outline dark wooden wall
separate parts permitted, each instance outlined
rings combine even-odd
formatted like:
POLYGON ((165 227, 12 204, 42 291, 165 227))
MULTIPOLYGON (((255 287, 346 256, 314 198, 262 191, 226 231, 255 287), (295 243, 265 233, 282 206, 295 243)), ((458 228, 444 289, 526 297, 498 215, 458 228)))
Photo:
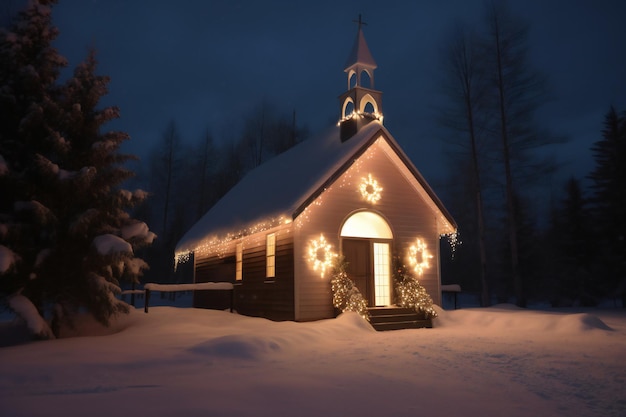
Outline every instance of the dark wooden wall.
MULTIPOLYGON (((216 256, 195 259, 195 283, 208 282, 234 282, 235 274, 235 255, 233 254, 220 258, 216 256)), ((225 310, 230 308, 230 294, 225 291, 194 291, 193 302, 194 307, 225 310)))
MULTIPOLYGON (((294 279, 293 238, 290 232, 285 230, 276 233, 276 272, 274 278, 266 278, 266 263, 265 232, 252 236, 244 238, 243 257, 243 279, 235 282, 235 253, 230 253, 223 257, 211 256, 196 260, 195 282, 233 282, 235 286, 234 307, 240 314, 263 317, 273 320, 294 320, 294 279)), ((226 309, 230 305, 227 293, 208 291, 197 291, 194 296, 194 306, 201 308, 226 309)))

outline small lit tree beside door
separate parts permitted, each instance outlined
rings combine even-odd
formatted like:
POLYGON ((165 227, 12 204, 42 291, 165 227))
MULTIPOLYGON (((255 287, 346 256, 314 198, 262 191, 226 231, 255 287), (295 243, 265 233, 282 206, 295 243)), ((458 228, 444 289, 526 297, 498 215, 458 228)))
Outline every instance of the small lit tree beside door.
POLYGON ((343 256, 339 256, 335 258, 335 263, 333 269, 333 277, 331 281, 331 285, 333 296, 333 306, 342 312, 353 311, 357 313, 365 319, 369 321, 370 317, 366 300, 356 286, 353 280, 348 277, 346 270, 346 263, 343 256))
POLYGON ((394 256, 393 274, 397 298, 397 303, 400 307, 416 309, 416 311, 424 314, 426 318, 432 318, 437 317, 437 313, 434 308, 432 299, 426 290, 412 274, 408 268, 402 262, 400 256, 394 256))

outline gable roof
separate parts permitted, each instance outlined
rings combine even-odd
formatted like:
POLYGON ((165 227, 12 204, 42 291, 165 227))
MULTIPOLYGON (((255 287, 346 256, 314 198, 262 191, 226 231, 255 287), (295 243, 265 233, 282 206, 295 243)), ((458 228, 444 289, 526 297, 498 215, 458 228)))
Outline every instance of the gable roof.
POLYGON ((239 237, 292 221, 340 175, 377 139, 382 135, 398 155, 428 194, 452 227, 456 228, 455 222, 422 176, 381 123, 373 121, 360 129, 355 135, 345 142, 340 141, 339 127, 334 127, 318 137, 309 139, 270 160, 250 172, 206 213, 179 241, 176 248, 176 255, 192 252, 201 245, 209 241, 239 237))

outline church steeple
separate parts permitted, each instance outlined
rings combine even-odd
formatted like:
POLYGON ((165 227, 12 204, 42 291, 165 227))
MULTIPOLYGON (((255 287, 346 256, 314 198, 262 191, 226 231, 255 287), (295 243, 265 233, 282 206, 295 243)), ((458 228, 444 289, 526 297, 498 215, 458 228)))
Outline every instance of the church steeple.
POLYGON ((340 122, 341 140, 345 141, 355 134, 362 126, 374 120, 382 121, 382 92, 374 89, 374 70, 378 67, 366 43, 362 28, 365 24, 359 14, 358 25, 357 37, 343 71, 347 74, 347 84, 348 90, 339 97, 341 106, 340 122))

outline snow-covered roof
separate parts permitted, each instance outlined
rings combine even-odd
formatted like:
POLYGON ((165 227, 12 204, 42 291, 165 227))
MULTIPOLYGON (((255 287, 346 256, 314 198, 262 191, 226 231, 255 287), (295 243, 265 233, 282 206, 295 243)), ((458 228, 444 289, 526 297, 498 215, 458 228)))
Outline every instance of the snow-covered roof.
POLYGON ((355 135, 346 141, 341 142, 339 127, 333 127, 320 136, 308 139, 250 172, 206 213, 180 240, 176 248, 176 254, 189 253, 208 241, 250 234, 260 227, 274 226, 291 221, 340 173, 345 169, 376 139, 382 134, 404 161, 437 205, 453 225, 453 220, 421 175, 412 164, 386 129, 378 121, 373 121, 359 130, 355 135))

